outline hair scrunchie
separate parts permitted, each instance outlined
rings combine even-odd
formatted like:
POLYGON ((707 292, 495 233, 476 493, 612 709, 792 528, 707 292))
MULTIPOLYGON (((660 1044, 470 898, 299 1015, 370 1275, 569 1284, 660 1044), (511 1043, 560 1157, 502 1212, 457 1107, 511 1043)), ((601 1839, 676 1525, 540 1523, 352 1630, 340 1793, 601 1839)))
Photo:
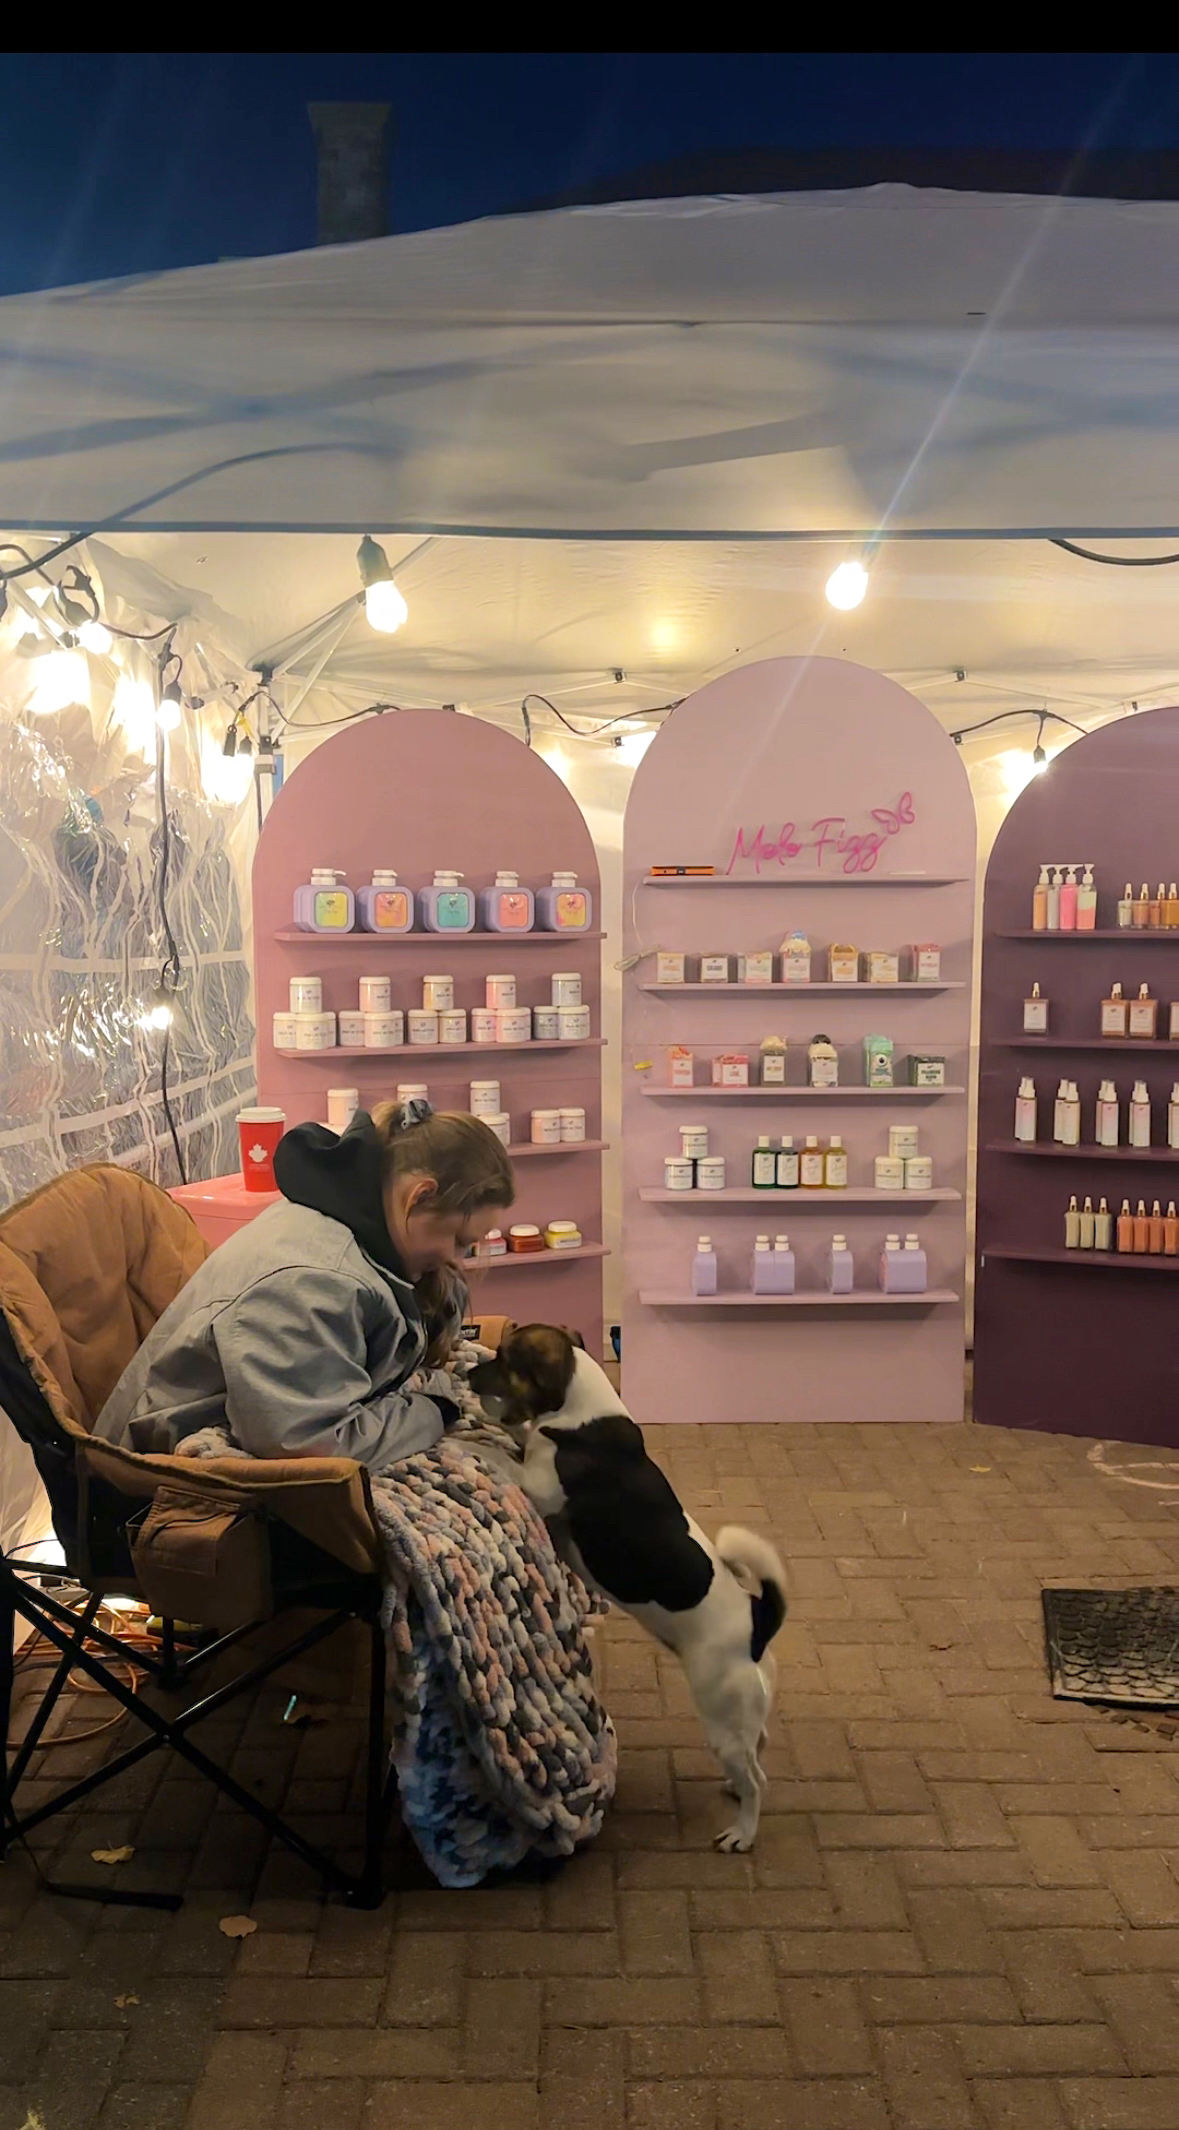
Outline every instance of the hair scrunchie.
POLYGON ((423 1123, 434 1114, 432 1107, 428 1099, 422 1096, 415 1096, 404 1104, 404 1110, 399 1127, 403 1132, 423 1123))

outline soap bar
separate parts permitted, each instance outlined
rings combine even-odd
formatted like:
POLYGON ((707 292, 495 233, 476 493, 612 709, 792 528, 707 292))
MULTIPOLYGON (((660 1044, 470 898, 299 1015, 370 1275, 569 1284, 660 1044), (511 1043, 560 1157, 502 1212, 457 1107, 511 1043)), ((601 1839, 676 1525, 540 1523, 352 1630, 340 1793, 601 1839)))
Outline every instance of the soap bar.
POLYGON ((668 984, 682 984, 685 980, 686 955, 680 952, 658 952, 656 958, 656 982, 661 985, 668 984))
POLYGON ((726 955, 702 955, 700 959, 700 982, 705 983, 727 984, 730 980, 730 958, 726 955))
POLYGON ((941 950, 939 945, 932 943, 915 943, 908 948, 906 965, 909 981, 939 983, 941 978, 941 950))
POLYGON ((695 1063, 694 1054, 691 1049, 681 1045, 669 1046, 668 1055, 669 1077, 668 1084, 673 1087, 691 1087, 694 1083, 694 1071, 695 1063))
POLYGON ((908 1080, 910 1085, 921 1087, 941 1087, 945 1085, 945 1058, 922 1055, 911 1055, 908 1060, 908 1080))
POLYGON ((863 957, 863 975, 865 981, 882 984, 896 984, 899 980, 899 956, 895 951, 867 950, 863 957))
POLYGON ((712 1057, 712 1081, 715 1086, 749 1086, 749 1059, 746 1053, 723 1053, 712 1057))
POLYGON ((770 984, 773 980, 773 955, 771 951, 758 952, 738 956, 737 980, 747 984, 770 984))
POLYGON ((859 980, 859 957, 857 949, 853 945, 831 945, 829 952, 829 981, 854 983, 859 980))

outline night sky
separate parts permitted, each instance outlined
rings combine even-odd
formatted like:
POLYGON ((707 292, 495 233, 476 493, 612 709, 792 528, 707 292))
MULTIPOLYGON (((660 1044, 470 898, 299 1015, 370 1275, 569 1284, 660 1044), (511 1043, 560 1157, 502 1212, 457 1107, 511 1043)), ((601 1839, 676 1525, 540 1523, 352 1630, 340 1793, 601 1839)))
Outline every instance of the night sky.
POLYGON ((391 228, 410 230, 506 211, 676 156, 754 148, 803 150, 882 147, 1033 150, 1179 149, 1179 54, 342 53, 5 54, 0 90, 7 209, 0 252, 0 293, 303 247, 315 240, 315 163, 306 103, 311 99, 386 99, 393 107, 391 228))

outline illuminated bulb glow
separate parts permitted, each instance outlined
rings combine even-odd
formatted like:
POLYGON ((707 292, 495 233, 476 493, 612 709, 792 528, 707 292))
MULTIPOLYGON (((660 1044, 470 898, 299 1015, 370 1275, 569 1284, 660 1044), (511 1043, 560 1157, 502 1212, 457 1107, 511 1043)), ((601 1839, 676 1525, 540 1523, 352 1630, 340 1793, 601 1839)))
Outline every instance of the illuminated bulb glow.
POLYGON ((1007 793, 1013 798, 1019 795, 1035 775, 1039 774, 1045 765, 1035 764, 1030 753, 1023 749, 1005 751, 999 755, 999 767, 1007 793))
POLYGON ((116 684, 111 705, 112 716, 124 733, 128 747, 146 758, 155 749, 156 709, 154 692, 150 684, 123 673, 116 684))
POLYGON ((182 717, 182 704, 165 697, 160 702, 155 712, 156 721, 160 729, 165 732, 173 731, 180 725, 182 717))
POLYGON ((95 655, 105 655, 111 651, 113 640, 110 630, 100 621, 88 620, 80 625, 77 632, 79 643, 87 651, 95 655))
POLYGON ((163 1031, 172 1024, 173 1014, 170 1006, 162 1002, 157 1002, 141 1016, 140 1026, 146 1030, 163 1031))
POLYGON ((825 588, 826 598, 831 605, 841 611, 851 611, 862 603, 868 587, 868 572, 859 562, 845 561, 837 566, 827 581, 825 588))
POLYGON ((77 651, 61 649, 52 652, 37 661, 35 680, 28 707, 34 715, 53 715, 77 703, 88 707, 90 702, 89 668, 85 656, 77 651))
POLYGON ((654 730, 640 729, 624 735, 619 742, 616 752, 621 761, 630 767, 636 767, 643 759, 648 749, 656 736, 654 730))
POLYGON ((215 804, 230 806, 240 805, 249 792, 253 778, 254 756, 237 754, 229 758, 217 747, 208 744, 202 749, 201 764, 201 783, 206 796, 215 804))
POLYGON ((408 617, 408 606, 392 578, 381 578, 366 586, 364 596, 366 617, 371 627, 381 633, 393 633, 403 625, 408 617))

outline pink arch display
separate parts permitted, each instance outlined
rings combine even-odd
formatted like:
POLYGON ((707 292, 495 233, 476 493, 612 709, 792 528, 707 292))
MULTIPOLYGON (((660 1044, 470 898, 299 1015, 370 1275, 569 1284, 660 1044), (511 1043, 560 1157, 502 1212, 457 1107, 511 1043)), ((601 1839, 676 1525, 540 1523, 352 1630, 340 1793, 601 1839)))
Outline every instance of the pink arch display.
POLYGON ((965 772, 953 744, 923 705, 883 676, 835 659, 778 659, 748 666, 696 692, 666 722, 635 775, 626 816, 624 850, 627 973, 623 1012, 624 1224, 623 1389, 640 1420, 955 1420, 963 1411, 966 1114, 976 818, 965 772), (809 936, 814 956, 810 987, 658 988, 656 951, 735 956, 772 950, 796 927, 809 936), (850 1157, 846 1192, 751 1194, 752 1144, 758 1135, 841 1135, 850 1157), (926 942, 941 946, 938 985, 824 988, 829 945, 888 950, 926 942), (931 1195, 876 1196, 874 1157, 888 1151, 890 1123, 915 1124, 934 1169, 931 1195), (767 1033, 787 1039, 787 1086, 714 1094, 707 1084, 714 1053, 756 1054, 767 1033), (664 1193, 664 1157, 678 1153, 680 1125, 707 1124, 711 1150, 726 1158, 726 1192, 664 1193), (945 1057, 947 1091, 863 1086, 862 1037, 891 1035, 898 1084, 912 1052, 945 1057), (902 1301, 879 1296, 878 1262, 886 1231, 919 1231, 929 1259, 928 1295, 902 1301), (788 1231, 797 1259, 797 1293, 789 1300, 750 1301, 750 1265, 756 1233, 788 1231), (804 1088, 808 1040, 826 1033, 840 1050, 840 1088, 815 1096, 804 1088), (698 1231, 716 1242, 722 1291, 715 1302, 690 1298, 690 1264, 698 1231), (836 1229, 848 1236, 857 1272, 851 1300, 826 1298, 825 1257, 836 1229), (689 1095, 667 1089, 669 1047, 693 1050, 697 1088, 689 1095), (652 866, 713 864, 713 879, 651 882, 652 866))
POLYGON ((258 842, 253 878, 259 1100, 283 1107, 290 1122, 325 1117, 328 1087, 355 1084, 365 1106, 394 1094, 397 1082, 426 1081, 434 1107, 468 1109, 471 1079, 498 1077, 518 1149, 516 1220, 574 1219, 584 1235, 586 1249, 567 1258, 513 1258, 471 1271, 476 1306, 485 1312, 565 1323, 580 1328, 591 1351, 601 1351, 600 891, 595 851, 582 814, 564 785, 540 757, 507 733, 474 718, 442 711, 405 711, 359 722, 324 743, 294 772, 276 799, 258 842), (487 972, 515 972, 521 1005, 548 1003, 553 971, 577 970, 591 1015, 593 1042, 578 1047, 482 1047, 458 1054, 423 1047, 410 1053, 283 1056, 272 1041, 273 1014, 287 1008, 291 976, 320 975, 325 1008, 355 1007, 361 975, 389 975, 395 1006, 420 1006, 424 974, 453 974, 457 1006, 482 1006, 487 972), (555 869, 572 869, 594 896, 594 923, 589 937, 535 932, 516 939, 482 931, 449 939, 423 931, 383 938, 357 932, 330 938, 293 932, 293 897, 314 865, 342 867, 353 890, 370 880, 374 867, 393 867, 413 889, 429 883, 437 866, 458 868, 475 890, 490 884, 498 867, 515 867, 526 885, 544 885, 555 869), (586 1108, 585 1146, 529 1150, 530 1111, 565 1104, 586 1108))

